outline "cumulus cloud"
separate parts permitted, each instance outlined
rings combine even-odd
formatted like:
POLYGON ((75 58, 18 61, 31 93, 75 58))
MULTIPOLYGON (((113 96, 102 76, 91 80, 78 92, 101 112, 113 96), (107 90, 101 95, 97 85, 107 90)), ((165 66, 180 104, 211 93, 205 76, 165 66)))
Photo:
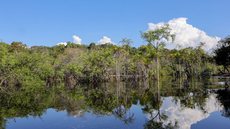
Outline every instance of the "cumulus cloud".
POLYGON ((111 39, 112 38, 106 37, 108 36, 104 36, 97 42, 100 44, 102 44, 113 43, 111 39))
POLYGON ((81 44, 82 39, 78 36, 74 35, 72 36, 73 40, 73 43, 77 44, 81 44))
POLYGON ((61 42, 56 44, 57 45, 62 45, 66 46, 67 44, 67 42, 61 42))
POLYGON ((149 23, 148 26, 148 30, 155 30, 161 27, 166 24, 168 24, 171 29, 172 29, 171 32, 176 35, 175 40, 173 45, 169 45, 167 46, 174 47, 178 47, 178 46, 182 48, 189 47, 195 47, 199 46, 201 42, 204 43, 205 43, 203 47, 206 51, 209 51, 216 47, 217 44, 220 39, 219 37, 210 36, 208 35, 203 31, 187 23, 187 18, 178 18, 170 20, 166 23, 162 22, 156 24, 152 23, 149 23))
MULTIPOLYGON (((73 43, 77 44, 81 44, 82 39, 78 36, 77 35, 73 35, 72 37, 73 39, 73 43)), ((68 42, 60 42, 55 45, 65 45, 66 47, 67 43, 68 42)))

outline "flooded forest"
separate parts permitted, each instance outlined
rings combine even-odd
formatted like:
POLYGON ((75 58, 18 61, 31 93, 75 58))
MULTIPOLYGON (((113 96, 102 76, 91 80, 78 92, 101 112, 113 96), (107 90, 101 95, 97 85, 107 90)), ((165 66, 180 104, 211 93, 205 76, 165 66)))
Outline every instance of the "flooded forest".
MULTIPOLYGON (((141 36, 147 44, 137 47, 133 47, 131 39, 125 38, 121 40, 119 45, 115 45, 111 43, 101 44, 91 43, 88 45, 80 45, 69 42, 65 45, 58 45, 50 47, 44 46, 28 46, 21 42, 16 42, 8 43, 0 42, 0 128, 5 129, 27 129, 31 128, 40 129, 57 128, 55 129, 72 128, 133 128, 157 129, 166 128, 204 128, 217 119, 221 120, 224 125, 229 125, 230 107, 230 92, 229 87, 230 83, 229 79, 230 75, 229 67, 230 63, 230 38, 227 37, 221 40, 214 50, 208 52, 203 49, 205 44, 201 42, 199 46, 195 48, 191 47, 181 48, 178 46, 174 49, 165 48, 165 44, 173 41, 176 35, 170 33, 170 29, 167 25, 154 31, 141 32, 141 36), (204 118, 210 121, 201 123, 204 118)), ((219 124, 210 128, 216 128, 223 125, 219 124)))

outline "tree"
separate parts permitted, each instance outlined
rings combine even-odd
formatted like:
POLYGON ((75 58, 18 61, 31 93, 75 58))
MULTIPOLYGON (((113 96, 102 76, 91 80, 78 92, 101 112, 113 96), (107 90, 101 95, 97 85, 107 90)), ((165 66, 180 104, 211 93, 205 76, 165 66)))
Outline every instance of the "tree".
POLYGON ((0 69, 2 68, 2 64, 3 66, 6 62, 7 55, 8 51, 8 45, 0 42, 0 69))
POLYGON ((12 42, 10 48, 10 52, 14 52, 17 53, 26 49, 28 47, 26 45, 21 42, 12 42))
POLYGON ((150 30, 146 32, 142 33, 142 38, 147 41, 149 45, 151 45, 155 48, 156 52, 156 61, 157 71, 156 69, 157 76, 157 80, 159 80, 159 67, 160 69, 159 62, 159 51, 163 49, 165 45, 165 43, 171 40, 172 38, 172 42, 174 40, 175 36, 176 35, 171 34, 170 30, 171 30, 167 24, 163 26, 154 30, 150 30))
POLYGON ((122 44, 122 48, 123 47, 127 50, 128 50, 133 42, 132 40, 127 38, 123 38, 120 42, 122 44))
POLYGON ((222 65, 224 67, 224 71, 223 72, 227 71, 228 73, 230 72, 228 68, 230 65, 230 36, 228 37, 227 37, 224 39, 220 41, 219 40, 218 48, 214 51, 215 55, 214 58, 216 62, 218 65, 222 65))

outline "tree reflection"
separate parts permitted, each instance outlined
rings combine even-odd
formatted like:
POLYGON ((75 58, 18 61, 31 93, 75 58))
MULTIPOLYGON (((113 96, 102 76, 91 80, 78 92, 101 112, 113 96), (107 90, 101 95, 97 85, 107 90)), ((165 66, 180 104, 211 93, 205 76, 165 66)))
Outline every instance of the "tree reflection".
POLYGON ((153 119, 152 119, 148 121, 144 126, 145 129, 172 129, 176 128, 176 127, 170 124, 166 125, 165 126, 163 122, 158 122, 153 119))
POLYGON ((0 127, 1 129, 5 129, 5 126, 6 122, 5 118, 2 117, 2 115, 0 115, 0 127))
POLYGON ((222 115, 226 117, 230 118, 230 89, 229 88, 225 88, 225 89, 218 90, 217 92, 218 96, 217 97, 223 106, 224 108, 222 112, 222 115))
MULTIPOLYGON (((195 109, 202 109, 205 113, 206 99, 209 93, 206 87, 199 83, 192 81, 186 81, 180 85, 170 83, 169 79, 163 79, 158 83, 154 83, 147 80, 143 80, 136 83, 122 82, 112 82, 95 85, 82 85, 77 87, 73 90, 66 89, 62 87, 57 88, 43 89, 37 91, 28 89, 10 92, 4 92, 0 93, 0 128, 4 129, 7 119, 18 117, 37 116, 41 116, 47 109, 52 108, 56 109, 59 111, 67 110, 68 115, 77 117, 84 116, 85 111, 89 111, 97 115, 104 115, 113 116, 127 124, 131 124, 135 121, 136 117, 132 109, 132 105, 137 105, 141 107, 144 114, 147 116, 148 120, 143 127, 149 129, 177 128, 177 122, 173 121, 173 123, 166 122, 169 118, 162 107, 163 107, 164 98, 170 97, 173 102, 177 106, 181 106, 178 108, 195 109)), ((220 101, 224 107, 223 116, 228 117, 230 116, 230 90, 224 89, 216 92, 220 101)))
POLYGON ((117 81, 116 84, 116 99, 117 107, 112 111, 113 115, 122 121, 126 124, 132 123, 134 120, 134 112, 133 114, 130 110, 130 108, 132 104, 132 98, 129 96, 133 96, 129 94, 125 94, 129 92, 128 91, 127 89, 128 89, 126 85, 128 83, 124 83, 122 84, 121 82, 117 81))
MULTIPOLYGON (((204 86, 202 82, 195 80, 184 80, 184 84, 180 82, 178 86, 171 85, 171 86, 164 84, 164 81, 160 82, 155 86, 151 89, 146 90, 144 94, 141 98, 143 107, 143 111, 146 113, 149 120, 145 125, 145 128, 174 128, 178 128, 178 123, 176 119, 181 120, 177 118, 172 118, 172 116, 170 116, 170 120, 167 115, 170 115, 170 111, 164 111, 169 109, 171 109, 169 105, 164 108, 162 104, 164 100, 163 99, 168 97, 169 96, 173 99, 168 99, 172 101, 173 101, 171 106, 178 106, 177 109, 173 110, 172 112, 176 110, 184 109, 188 109, 191 111, 195 111, 199 108, 205 115, 206 111, 204 108, 206 105, 207 98, 209 94, 207 89, 208 88, 204 86)), ((180 114, 183 115, 183 113, 180 114)))
POLYGON ((133 113, 128 109, 121 105, 121 106, 118 107, 113 110, 113 115, 124 122, 126 124, 132 123, 134 120, 134 113, 133 113))
POLYGON ((202 106, 203 108, 205 103, 207 96, 208 98, 208 90, 206 86, 198 80, 184 80, 184 82, 180 86, 179 88, 175 88, 175 93, 174 98, 175 102, 177 102, 179 101, 181 105, 185 107, 194 109, 197 106, 201 108, 202 110, 202 106))
POLYGON ((143 98, 147 98, 145 99, 144 100, 144 106, 143 111, 148 114, 150 114, 150 119, 144 126, 145 129, 162 129, 166 126, 163 125, 162 119, 166 119, 168 117, 164 115, 161 112, 160 108, 162 104, 160 89, 161 88, 160 83, 159 77, 158 75, 158 79, 156 83, 156 89, 153 91, 149 90, 151 89, 146 90, 146 91, 143 98))

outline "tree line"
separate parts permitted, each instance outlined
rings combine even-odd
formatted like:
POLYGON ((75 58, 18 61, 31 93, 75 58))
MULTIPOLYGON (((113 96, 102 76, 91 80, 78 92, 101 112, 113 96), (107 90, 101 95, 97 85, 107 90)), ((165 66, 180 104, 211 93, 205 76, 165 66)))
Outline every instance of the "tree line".
POLYGON ((63 82, 66 87, 72 88, 81 83, 97 82, 113 80, 130 80, 135 81, 148 78, 156 80, 161 76, 169 76, 186 79, 208 77, 214 74, 229 72, 228 68, 230 63, 230 47, 229 38, 221 40, 213 55, 209 54, 202 49, 203 42, 198 47, 194 48, 190 47, 181 49, 166 49, 164 41, 173 40, 176 36, 169 33, 170 30, 167 25, 154 31, 148 31, 141 34, 142 38, 146 40, 147 44, 139 47, 131 47, 132 40, 126 38, 121 41, 122 45, 115 45, 110 43, 98 45, 95 43, 91 43, 88 45, 80 45, 69 42, 65 45, 58 45, 50 47, 44 46, 36 46, 28 47, 21 42, 13 42, 9 44, 0 41, 0 82, 1 90, 7 89, 12 87, 21 88, 38 88, 42 86, 52 87, 63 82))

